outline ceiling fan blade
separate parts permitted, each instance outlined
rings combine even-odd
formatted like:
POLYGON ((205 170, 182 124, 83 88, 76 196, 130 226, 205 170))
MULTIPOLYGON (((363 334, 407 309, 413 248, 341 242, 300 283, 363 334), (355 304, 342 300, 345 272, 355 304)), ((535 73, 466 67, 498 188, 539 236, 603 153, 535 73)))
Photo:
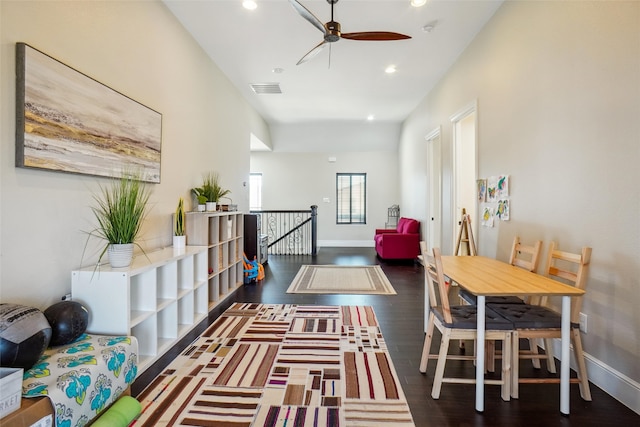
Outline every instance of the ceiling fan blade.
POLYGON ((328 44, 330 44, 323 40, 322 42, 317 45, 306 54, 298 61, 296 65, 299 65, 303 63, 308 61, 313 58, 322 51, 324 47, 328 44))
POLYGON ((341 38, 353 40, 370 41, 390 41, 397 40, 410 39, 411 37, 407 35, 402 34, 393 32, 376 31, 374 32, 366 32, 344 33, 341 34, 341 38))
POLYGON ((289 0, 290 3, 297 12, 305 19, 317 28, 323 33, 326 33, 326 30, 324 24, 304 6, 296 0, 289 0))

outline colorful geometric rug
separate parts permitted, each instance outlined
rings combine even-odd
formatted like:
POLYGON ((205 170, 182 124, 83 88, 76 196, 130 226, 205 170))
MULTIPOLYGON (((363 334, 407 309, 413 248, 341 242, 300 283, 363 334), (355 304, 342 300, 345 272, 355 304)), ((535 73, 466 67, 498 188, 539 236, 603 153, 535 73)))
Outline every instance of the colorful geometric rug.
POLYGON ((286 293, 346 294, 370 294, 395 295, 396 293, 380 266, 349 266, 327 265, 302 265, 286 293))
POLYGON ((372 307, 365 306, 317 306, 235 303, 180 355, 137 397, 143 408, 142 415, 130 425, 138 427, 169 426, 246 427, 377 426, 415 426, 372 307))

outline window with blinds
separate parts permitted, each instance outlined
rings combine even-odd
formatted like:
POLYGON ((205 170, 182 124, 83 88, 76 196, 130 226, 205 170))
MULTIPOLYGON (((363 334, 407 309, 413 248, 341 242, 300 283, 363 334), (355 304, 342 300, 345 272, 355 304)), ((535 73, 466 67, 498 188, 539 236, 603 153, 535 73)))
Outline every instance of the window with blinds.
POLYGON ((336 204, 337 208, 336 219, 336 224, 366 224, 366 173, 338 173, 336 176, 336 204))

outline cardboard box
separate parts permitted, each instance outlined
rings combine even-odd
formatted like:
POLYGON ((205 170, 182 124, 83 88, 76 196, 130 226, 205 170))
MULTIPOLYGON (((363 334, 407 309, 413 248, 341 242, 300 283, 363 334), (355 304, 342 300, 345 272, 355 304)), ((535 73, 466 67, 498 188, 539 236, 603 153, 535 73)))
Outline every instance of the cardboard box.
POLYGON ((22 383, 24 370, 21 368, 0 368, 0 418, 1 418, 15 411, 20 408, 22 388, 22 383))
POLYGON ((26 398, 22 399, 22 403, 20 409, 8 415, 0 420, 1 427, 52 427, 55 425, 54 421, 54 409, 49 398, 44 396, 42 397, 26 398))

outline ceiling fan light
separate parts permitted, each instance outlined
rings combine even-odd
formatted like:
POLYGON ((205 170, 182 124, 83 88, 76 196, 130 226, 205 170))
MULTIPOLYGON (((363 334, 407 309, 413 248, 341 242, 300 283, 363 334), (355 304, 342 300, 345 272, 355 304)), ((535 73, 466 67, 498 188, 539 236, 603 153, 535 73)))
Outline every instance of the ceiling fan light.
POLYGON ((427 0, 411 0, 411 6, 416 7, 420 7, 424 5, 425 5, 427 0))

